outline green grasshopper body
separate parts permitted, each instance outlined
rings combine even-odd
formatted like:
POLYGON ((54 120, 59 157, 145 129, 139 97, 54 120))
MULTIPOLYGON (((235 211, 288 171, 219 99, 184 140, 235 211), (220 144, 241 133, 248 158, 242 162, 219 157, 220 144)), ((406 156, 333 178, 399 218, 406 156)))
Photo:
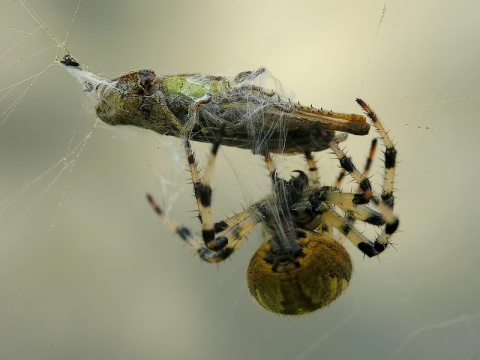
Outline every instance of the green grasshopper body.
MULTIPOLYGON (((213 76, 197 74, 158 76, 151 70, 143 70, 133 71, 111 80, 86 75, 75 60, 67 55, 62 62, 77 78, 81 78, 86 91, 94 92, 98 100, 96 107, 97 116, 106 123, 112 125, 131 125, 152 130, 160 134, 188 138, 192 140, 211 143, 215 139, 215 135, 220 126, 226 123, 226 134, 223 140, 224 145, 251 150, 256 153, 274 152, 288 154, 295 154, 307 151, 319 151, 329 148, 324 136, 321 136, 319 129, 331 132, 337 131, 359 135, 366 135, 370 128, 363 115, 336 113, 312 107, 307 107, 284 100, 274 92, 255 84, 254 81, 264 72, 263 68, 253 71, 243 72, 234 77, 213 76)), ((346 136, 338 135, 338 141, 343 140, 346 136)))

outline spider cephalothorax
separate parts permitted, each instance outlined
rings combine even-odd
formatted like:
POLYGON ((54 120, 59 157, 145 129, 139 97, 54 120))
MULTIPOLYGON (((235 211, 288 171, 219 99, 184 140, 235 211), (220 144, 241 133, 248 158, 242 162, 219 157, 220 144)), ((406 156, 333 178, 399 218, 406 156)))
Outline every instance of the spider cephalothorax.
POLYGON ((374 194, 367 176, 377 141, 372 142, 372 147, 364 173, 359 172, 338 145, 334 137, 321 129, 317 130, 339 160, 344 172, 349 173, 358 185, 358 193, 342 192, 339 188, 340 179, 335 186, 320 186, 318 172, 312 153, 306 150, 305 155, 309 170, 308 175, 299 169, 288 181, 279 177, 270 155, 266 153, 265 160, 272 182, 272 193, 240 213, 214 224, 211 209, 211 189, 210 184, 218 149, 222 141, 222 131, 218 132, 203 179, 200 175, 190 143, 186 140, 185 147, 198 207, 199 218, 202 225, 202 239, 193 236, 187 228, 176 223, 167 216, 148 194, 148 199, 153 208, 171 230, 177 233, 203 260, 213 263, 221 262, 231 255, 255 226, 262 223, 265 241, 252 257, 247 273, 248 289, 261 306, 273 312, 286 315, 296 315, 310 312, 330 304, 345 290, 351 278, 352 264, 349 254, 338 241, 338 235, 334 229, 347 238, 368 257, 378 256, 390 243, 390 237, 397 229, 399 222, 393 211, 394 202, 393 188, 396 158, 395 147, 375 114, 362 100, 357 99, 378 131, 386 147, 384 154, 385 174, 381 197, 374 194), (372 242, 354 227, 357 220, 383 228, 372 242), (372 203, 378 210, 370 208, 372 203))

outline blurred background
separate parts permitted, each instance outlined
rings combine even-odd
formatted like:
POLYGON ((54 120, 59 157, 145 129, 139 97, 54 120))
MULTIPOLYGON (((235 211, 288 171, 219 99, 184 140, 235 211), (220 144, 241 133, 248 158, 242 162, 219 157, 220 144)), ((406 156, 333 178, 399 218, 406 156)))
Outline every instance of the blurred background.
MULTIPOLYGON (((159 74, 198 72, 209 74, 233 74, 265 65, 295 101, 341 112, 361 112, 354 100, 360 96, 374 108, 398 146, 397 211, 401 221, 393 246, 377 259, 367 259, 346 243, 354 263, 354 275, 347 292, 328 308, 303 317, 280 317, 266 312, 250 298, 244 277, 251 256, 262 240, 258 228, 231 260, 217 266, 203 263, 165 228, 145 201, 145 192, 151 193, 174 217, 196 231, 200 231, 180 141, 139 129, 110 127, 95 118, 92 102, 77 83, 53 61, 63 56, 56 43, 16 1, 0 0, 0 205, 0 359, 364 359, 480 359, 479 251, 480 243, 476 229, 478 190, 480 93, 479 2, 357 1, 160 1, 123 2, 82 0, 77 9, 78 0, 29 0, 29 6, 61 43, 65 40, 68 51, 91 70, 110 78, 134 69, 151 68, 159 74)), ((222 148, 214 180, 214 217, 220 220, 268 193, 270 186, 262 158, 243 150, 222 148)), ((345 145, 356 164, 363 165, 373 133, 364 137, 350 136, 345 145)), ((329 152, 317 153, 323 183, 331 183, 338 173, 338 163, 329 152)), ((283 175, 305 166, 301 157, 276 158, 283 175)), ((381 191, 382 165, 379 152, 372 172, 374 189, 381 191)), ((200 162, 204 163, 209 146, 193 143, 200 162)), ((357 188, 347 180, 345 190, 357 188)))

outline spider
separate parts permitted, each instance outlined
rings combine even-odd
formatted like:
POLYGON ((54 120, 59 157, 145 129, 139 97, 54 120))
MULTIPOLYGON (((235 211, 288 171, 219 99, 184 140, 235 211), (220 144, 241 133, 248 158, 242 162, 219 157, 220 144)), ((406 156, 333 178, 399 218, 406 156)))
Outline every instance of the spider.
POLYGON ((334 228, 351 241, 361 252, 369 257, 377 256, 388 247, 392 235, 397 229, 400 220, 393 214, 394 201, 393 190, 397 150, 376 115, 363 100, 355 99, 371 120, 386 148, 384 154, 385 174, 381 197, 374 194, 367 175, 376 145, 374 140, 368 159, 365 174, 358 171, 342 149, 338 145, 333 135, 322 129, 317 130, 339 160, 344 172, 350 173, 360 189, 355 193, 341 192, 336 186, 321 186, 318 177, 318 170, 311 152, 305 152, 309 175, 300 170, 293 171, 296 175, 287 180, 279 177, 271 156, 267 152, 265 160, 272 182, 273 192, 245 210, 222 221, 214 223, 211 208, 212 190, 210 186, 216 158, 224 133, 222 129, 217 133, 204 174, 201 179, 190 141, 186 140, 185 149, 198 208, 198 214, 202 227, 202 239, 193 236, 189 229, 168 217, 150 195, 146 195, 149 203, 168 228, 182 238, 185 242, 202 260, 212 263, 218 263, 229 257, 239 246, 252 229, 259 224, 263 225, 265 240, 251 259, 247 272, 247 283, 251 294, 262 307, 275 313, 286 315, 306 314, 328 305, 344 292, 352 276, 352 263, 348 253, 335 236, 334 228), (384 228, 372 242, 353 226, 356 220, 384 228), (378 211, 368 207, 369 202, 373 204, 378 211))

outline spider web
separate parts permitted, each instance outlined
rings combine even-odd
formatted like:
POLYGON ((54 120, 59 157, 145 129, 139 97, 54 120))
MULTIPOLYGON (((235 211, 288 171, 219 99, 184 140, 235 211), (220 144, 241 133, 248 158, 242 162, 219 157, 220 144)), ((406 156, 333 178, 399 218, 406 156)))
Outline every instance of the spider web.
MULTIPOLYGON (((162 226, 145 201, 145 192, 153 193, 171 215, 198 232, 191 189, 187 182, 181 141, 133 128, 112 128, 95 119, 91 100, 54 61, 60 59, 64 51, 18 3, 4 1, 0 18, 0 166, 0 222, 0 353, 2 358, 118 358, 202 358, 303 359, 336 358, 440 358, 479 358, 480 318, 476 226, 477 179, 480 81, 479 57, 476 50, 478 4, 470 1, 455 5, 381 1, 332 3, 305 1, 290 5, 271 1, 228 4, 221 2, 146 2, 141 6, 110 1, 33 1, 29 3, 61 44, 68 33, 66 47, 93 71, 109 79, 131 69, 152 68, 159 74, 202 72, 206 74, 235 73, 265 65, 302 102, 358 114, 355 96, 368 101, 398 144, 399 158, 396 211, 401 219, 400 232, 394 236, 395 247, 377 259, 365 259, 347 243, 356 269, 348 291, 328 308, 306 317, 288 318, 268 314, 250 299, 244 278, 249 259, 261 240, 257 230, 231 260, 217 267, 202 263, 162 226)), ((243 150, 222 148, 214 178, 214 216, 219 219, 241 209, 270 190, 262 158, 243 150)), ((363 164, 371 137, 351 137, 343 144, 356 165, 363 164)), ((337 162, 329 152, 317 153, 322 183, 331 184, 338 172, 337 162)), ((306 167, 301 157, 275 158, 282 175, 306 167)), ((381 191, 382 163, 376 159, 372 173, 373 190, 381 191)), ((193 143, 200 163, 204 165, 209 145, 193 143)), ((343 188, 355 190, 356 185, 348 180, 343 188)))

